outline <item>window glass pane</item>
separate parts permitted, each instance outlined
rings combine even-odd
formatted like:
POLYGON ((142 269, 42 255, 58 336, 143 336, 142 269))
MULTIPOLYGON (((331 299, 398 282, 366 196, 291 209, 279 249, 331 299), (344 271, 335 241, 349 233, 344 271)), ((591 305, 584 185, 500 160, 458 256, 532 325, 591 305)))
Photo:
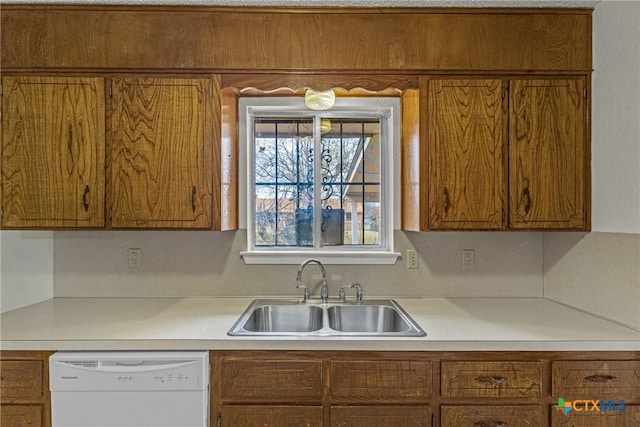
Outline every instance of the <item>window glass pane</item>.
POLYGON ((381 224, 379 215, 380 207, 381 164, 380 151, 380 127, 379 120, 332 119, 331 131, 322 136, 322 145, 323 151, 321 165, 323 221, 322 245, 380 245, 381 224), (336 238, 338 231, 342 237, 336 238))
POLYGON ((382 225, 381 210, 381 174, 380 119, 321 118, 320 150, 314 151, 313 118, 295 117, 263 117, 254 119, 254 143, 255 246, 304 247, 329 246, 380 246, 382 225), (320 173, 317 178, 320 188, 321 200, 314 206, 314 156, 319 156, 320 173), (321 242, 314 242, 314 215, 321 215, 321 242))
POLYGON ((257 118, 254 122, 254 145, 255 161, 254 170, 256 218, 255 229, 255 246, 313 246, 313 118, 257 118))

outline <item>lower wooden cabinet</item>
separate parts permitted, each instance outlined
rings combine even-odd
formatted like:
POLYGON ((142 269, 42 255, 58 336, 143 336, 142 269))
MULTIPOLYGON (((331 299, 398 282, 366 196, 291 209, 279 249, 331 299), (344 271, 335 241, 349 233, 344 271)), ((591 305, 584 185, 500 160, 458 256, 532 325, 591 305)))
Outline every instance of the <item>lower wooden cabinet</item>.
POLYGON ((332 406, 330 412, 330 426, 335 427, 425 427, 432 425, 432 412, 430 408, 426 406, 332 406))
POLYGON ((443 397, 464 397, 513 398, 540 397, 542 393, 542 364, 538 361, 465 361, 461 362, 442 362, 441 393, 443 397))
POLYGON ((411 360, 364 360, 330 360, 330 393, 332 403, 371 404, 383 403, 424 404, 432 394, 432 365, 431 361, 411 360))
POLYGON ((24 351, 1 351, 0 356, 0 426, 5 427, 47 427, 51 425, 50 397, 48 375, 48 358, 51 352, 24 351))
POLYGON ((219 425, 231 427, 258 426, 387 427, 611 427, 640 426, 640 352, 440 352, 302 351, 212 351, 212 420, 219 420, 219 425), (602 400, 601 411, 579 411, 580 400, 602 400), (567 413, 558 409, 559 398, 574 399, 575 408, 567 413))
MULTIPOLYGON (((640 427, 640 352, 435 352, 305 351, 211 351, 211 427, 507 427, 640 427)), ((0 356, 0 419, 2 427, 51 427, 51 418, 48 367, 49 351, 1 351, 0 356)))
POLYGON ((220 416, 220 427, 253 427, 257 426, 264 427, 323 427, 323 414, 321 406, 282 406, 238 405, 223 405, 220 416))
POLYGON ((441 425, 454 427, 523 427, 542 426, 544 417, 542 407, 538 406, 517 405, 491 406, 481 406, 477 405, 463 406, 450 406, 446 405, 441 407, 441 425))
POLYGON ((40 427, 45 425, 43 422, 43 409, 42 405, 3 405, 0 414, 0 425, 4 427, 40 427))
POLYGON ((551 427, 636 427, 640 426, 640 406, 626 406, 624 410, 616 411, 570 411, 565 415, 563 412, 553 409, 551 413, 551 427))

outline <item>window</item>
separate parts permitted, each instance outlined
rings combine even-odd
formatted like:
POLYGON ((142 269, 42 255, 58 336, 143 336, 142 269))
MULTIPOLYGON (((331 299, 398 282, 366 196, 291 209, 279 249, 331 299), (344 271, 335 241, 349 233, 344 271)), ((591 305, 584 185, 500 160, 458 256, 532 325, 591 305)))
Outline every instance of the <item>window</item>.
POLYGON ((394 146, 398 145, 399 101, 395 98, 341 98, 331 110, 318 112, 307 109, 302 98, 241 98, 240 103, 240 123, 241 145, 246 163, 246 209, 247 251, 241 254, 247 263, 297 263, 312 256, 328 263, 394 263, 399 254, 393 252, 394 201, 393 196, 394 146))

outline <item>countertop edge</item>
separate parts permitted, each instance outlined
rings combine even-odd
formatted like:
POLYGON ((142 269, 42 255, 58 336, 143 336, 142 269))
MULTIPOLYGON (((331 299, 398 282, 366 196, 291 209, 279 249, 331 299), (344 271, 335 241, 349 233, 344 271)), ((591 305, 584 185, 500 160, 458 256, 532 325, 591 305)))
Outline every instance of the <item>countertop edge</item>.
POLYGON ((485 341, 412 341, 404 339, 379 340, 361 339, 344 341, 338 340, 314 340, 254 339, 196 340, 86 340, 62 341, 22 341, 4 340, 0 341, 0 350, 35 351, 85 351, 184 350, 265 350, 306 351, 310 350, 327 351, 491 351, 640 351, 640 341, 485 341))

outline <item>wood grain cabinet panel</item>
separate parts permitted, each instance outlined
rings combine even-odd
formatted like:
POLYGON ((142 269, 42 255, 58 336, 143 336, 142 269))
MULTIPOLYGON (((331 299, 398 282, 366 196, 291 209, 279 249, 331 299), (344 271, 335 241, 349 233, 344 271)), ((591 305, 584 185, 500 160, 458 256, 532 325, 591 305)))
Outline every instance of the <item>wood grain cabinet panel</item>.
POLYGON ((226 427, 322 427, 322 406, 266 406, 244 405, 224 405, 221 411, 220 426, 226 427))
POLYGON ((111 84, 110 135, 110 183, 113 193, 111 202, 112 228, 195 228, 206 229, 212 227, 212 194, 214 161, 213 154, 213 85, 211 79, 147 78, 114 78, 111 84))
POLYGON ((500 362, 502 361, 488 362, 442 362, 441 393, 443 397, 468 397, 519 398, 535 398, 542 396, 542 366, 540 362, 530 361, 500 362))
POLYGON ((636 406, 626 406, 625 410, 617 412, 613 411, 599 412, 577 412, 572 410, 566 416, 563 412, 552 409, 551 418, 551 427, 636 427, 640 426, 640 407, 636 406))
POLYGON ((432 394, 432 366, 430 361, 391 360, 369 361, 350 361, 332 360, 331 365, 331 395, 333 403, 405 403, 424 403, 432 394))
POLYGON ((48 368, 40 361, 27 361, 3 360, 0 365, 1 369, 0 374, 0 388, 2 401, 23 400, 37 400, 41 399, 43 395, 44 379, 44 374, 43 370, 48 368))
POLYGON ((46 427, 51 426, 50 395, 48 388, 49 379, 48 370, 48 358, 51 352, 27 351, 0 351, 0 425, 4 427, 46 427))
POLYGON ((512 80, 510 92, 509 144, 509 227, 516 229, 528 228, 545 229, 586 229, 586 190, 589 180, 586 174, 585 111, 586 92, 584 78, 564 79, 512 80))
POLYGON ((536 427, 544 425, 543 421, 544 417, 542 408, 538 406, 441 406, 441 427, 536 427))
POLYGON ((222 364, 222 402, 247 403, 311 403, 320 404, 322 400, 322 362, 318 360, 276 360, 234 359, 223 359, 222 364))
POLYGON ((427 406, 332 406, 330 414, 331 420, 330 425, 333 427, 427 427, 432 425, 432 410, 427 406))
POLYGON ((4 427, 39 427, 43 426, 42 407, 39 405, 2 405, 0 413, 0 425, 4 427))
POLYGON ((105 106, 104 95, 104 81, 100 78, 66 77, 7 76, 2 79, 3 90, 2 103, 2 226, 8 228, 72 228, 104 226, 105 106))
POLYGON ((429 193, 429 229, 503 229, 505 191, 503 153, 506 135, 506 111, 503 107, 503 82, 499 80, 430 80, 428 87, 428 133, 430 182, 429 193))
POLYGON ((574 396, 579 397, 601 398, 606 397, 640 400, 640 361, 554 361, 552 365, 552 395, 565 398, 574 396))

